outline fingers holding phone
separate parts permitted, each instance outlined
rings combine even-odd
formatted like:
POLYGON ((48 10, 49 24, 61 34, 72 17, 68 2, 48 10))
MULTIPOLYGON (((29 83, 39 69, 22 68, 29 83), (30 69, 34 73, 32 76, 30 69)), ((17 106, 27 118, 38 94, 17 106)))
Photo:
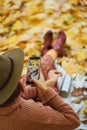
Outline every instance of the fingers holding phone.
POLYGON ((43 91, 47 90, 48 87, 47 86, 46 82, 39 79, 40 80, 33 79, 34 82, 41 91, 43 91))

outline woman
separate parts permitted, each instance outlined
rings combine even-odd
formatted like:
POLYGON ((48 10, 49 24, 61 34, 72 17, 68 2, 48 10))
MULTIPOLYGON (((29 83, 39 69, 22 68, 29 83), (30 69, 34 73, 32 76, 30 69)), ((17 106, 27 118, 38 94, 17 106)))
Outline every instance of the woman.
MULTIPOLYGON (((22 50, 21 50, 17 48, 9 51, 0 56, 0 130, 72 130, 79 126, 81 124, 77 115, 73 110, 68 104, 64 103, 60 96, 51 88, 50 89, 49 84, 48 82, 44 80, 44 78, 42 74, 40 74, 40 78, 41 79, 37 80, 32 79, 37 87, 26 86, 24 78, 20 80, 24 58, 24 54, 23 54, 22 50), (37 88, 39 89, 42 96, 42 102, 44 103, 36 102, 33 100, 37 97, 38 97, 37 88), (25 95, 20 89, 24 87, 27 88, 27 91, 30 91, 31 89, 32 93, 30 96, 29 93, 26 94, 26 90, 25 88, 24 91, 25 95), (26 96, 27 94, 27 99, 26 101, 26 96), (21 97, 24 96, 25 96, 25 98, 21 97)), ((57 79, 60 75, 61 77, 61 73, 55 70, 51 70, 50 72, 49 70, 48 76, 49 80, 57 81, 57 79)))

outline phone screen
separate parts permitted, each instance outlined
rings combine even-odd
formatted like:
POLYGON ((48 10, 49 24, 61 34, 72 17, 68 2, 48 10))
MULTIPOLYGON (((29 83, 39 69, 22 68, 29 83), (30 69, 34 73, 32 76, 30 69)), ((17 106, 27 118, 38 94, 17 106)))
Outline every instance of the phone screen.
POLYGON ((33 79, 31 78, 36 79, 38 80, 40 76, 40 57, 33 56, 35 57, 29 57, 28 62, 27 72, 26 77, 26 84, 34 84, 32 80, 33 79))

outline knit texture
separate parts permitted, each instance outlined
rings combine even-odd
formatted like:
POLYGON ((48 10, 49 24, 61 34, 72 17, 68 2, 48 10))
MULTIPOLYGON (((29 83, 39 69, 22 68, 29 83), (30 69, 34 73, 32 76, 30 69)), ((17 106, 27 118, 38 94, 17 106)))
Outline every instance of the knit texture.
POLYGON ((43 100, 45 105, 39 102, 38 103, 32 100, 33 99, 26 100, 20 97, 12 104, 10 106, 6 107, 1 107, 0 110, 0 130, 72 130, 79 126, 80 124, 80 123, 79 119, 77 115, 73 110, 68 104, 64 103, 60 96, 52 89, 50 88, 48 88, 44 93, 42 96, 43 100))

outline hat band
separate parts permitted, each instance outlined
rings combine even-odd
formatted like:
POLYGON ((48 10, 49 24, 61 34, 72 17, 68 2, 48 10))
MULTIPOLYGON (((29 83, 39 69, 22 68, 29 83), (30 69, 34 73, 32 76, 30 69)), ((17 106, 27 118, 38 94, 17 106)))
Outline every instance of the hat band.
POLYGON ((0 86, 0 92, 2 90, 9 81, 13 72, 14 65, 12 60, 9 56, 9 58, 11 62, 11 67, 8 77, 2 86, 0 86))

